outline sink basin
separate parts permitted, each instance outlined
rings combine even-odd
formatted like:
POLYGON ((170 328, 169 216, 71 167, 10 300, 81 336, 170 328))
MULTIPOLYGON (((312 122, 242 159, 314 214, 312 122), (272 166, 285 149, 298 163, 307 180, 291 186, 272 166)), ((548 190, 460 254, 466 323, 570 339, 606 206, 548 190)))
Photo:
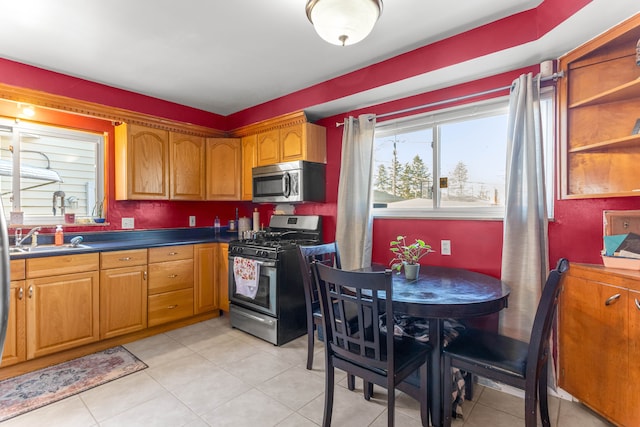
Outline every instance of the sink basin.
POLYGON ((67 244, 61 246, 49 245, 42 245, 34 247, 30 246, 25 246, 20 248, 16 247, 9 247, 10 254, 42 253, 51 252, 67 252, 79 250, 84 249, 90 249, 91 247, 87 245, 81 244, 76 246, 72 246, 67 244))

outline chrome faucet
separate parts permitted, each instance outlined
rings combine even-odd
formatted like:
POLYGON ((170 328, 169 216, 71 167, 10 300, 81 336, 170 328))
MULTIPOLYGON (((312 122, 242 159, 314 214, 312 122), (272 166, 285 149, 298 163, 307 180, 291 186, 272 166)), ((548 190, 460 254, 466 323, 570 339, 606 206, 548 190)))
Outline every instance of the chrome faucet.
POLYGON ((40 231, 42 227, 38 226, 33 228, 26 234, 26 235, 18 240, 17 238, 16 241, 16 247, 20 248, 26 239, 30 238, 34 233, 40 231))

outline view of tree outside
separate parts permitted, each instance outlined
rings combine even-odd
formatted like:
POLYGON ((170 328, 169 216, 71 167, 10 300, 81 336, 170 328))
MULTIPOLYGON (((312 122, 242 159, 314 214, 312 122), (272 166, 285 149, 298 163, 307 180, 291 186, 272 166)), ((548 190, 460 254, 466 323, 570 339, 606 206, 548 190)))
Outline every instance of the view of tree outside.
POLYGON ((507 118, 506 113, 440 124, 438 128, 440 137, 439 145, 441 172, 434 170, 432 145, 433 127, 381 136, 376 138, 374 189, 374 202, 376 207, 399 208, 433 208, 433 182, 440 183, 440 177, 447 178, 447 188, 435 188, 440 191, 440 207, 465 207, 504 206, 507 118))
POLYGON ((431 144, 432 136, 432 129, 426 129, 414 132, 403 133, 401 139, 394 135, 378 138, 376 140, 374 188, 374 203, 379 206, 391 204, 395 207, 408 203, 413 205, 417 204, 426 207, 432 207, 432 185, 433 181, 431 144))

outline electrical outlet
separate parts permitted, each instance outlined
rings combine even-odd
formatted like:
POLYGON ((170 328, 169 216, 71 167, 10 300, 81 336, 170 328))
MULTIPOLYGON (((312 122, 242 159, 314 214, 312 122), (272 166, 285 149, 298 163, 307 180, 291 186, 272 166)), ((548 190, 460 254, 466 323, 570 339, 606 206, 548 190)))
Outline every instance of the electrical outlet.
POLYGON ((196 225, 196 217, 194 216, 189 216, 189 226, 191 227, 195 227, 196 225))
POLYGON ((133 229, 134 227, 134 218, 122 218, 122 229, 133 229))
POLYGON ((441 254, 444 255, 451 255, 451 244, 450 240, 441 240, 441 254))

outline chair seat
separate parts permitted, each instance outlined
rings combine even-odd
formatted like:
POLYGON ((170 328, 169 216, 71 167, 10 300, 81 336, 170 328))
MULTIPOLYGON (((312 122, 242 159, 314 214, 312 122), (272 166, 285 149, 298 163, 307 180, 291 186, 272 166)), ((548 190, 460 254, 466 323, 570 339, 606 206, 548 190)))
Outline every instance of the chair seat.
MULTIPOLYGON (((411 338, 401 337, 396 336, 394 342, 394 352, 395 372, 401 372, 413 365, 415 367, 416 361, 423 363, 428 354, 432 351, 432 346, 427 343, 423 343, 411 338)), ((386 370, 376 368, 369 365, 364 366, 364 368, 374 371, 379 375, 386 376, 386 370)), ((359 347, 356 345, 352 345, 349 350, 355 354, 359 354, 359 347)), ((382 351, 382 359, 386 361, 386 350, 383 346, 382 351)), ((381 334, 381 339, 385 339, 386 334, 381 334)), ((340 355, 334 356, 340 358, 340 355)), ((414 374, 419 378, 417 373, 414 374)))
POLYGON ((497 370, 521 378, 525 377, 527 355, 529 350, 528 343, 508 337, 485 331, 470 329, 462 334, 459 338, 444 348, 443 352, 459 360, 475 365, 485 365, 486 369, 497 370))

